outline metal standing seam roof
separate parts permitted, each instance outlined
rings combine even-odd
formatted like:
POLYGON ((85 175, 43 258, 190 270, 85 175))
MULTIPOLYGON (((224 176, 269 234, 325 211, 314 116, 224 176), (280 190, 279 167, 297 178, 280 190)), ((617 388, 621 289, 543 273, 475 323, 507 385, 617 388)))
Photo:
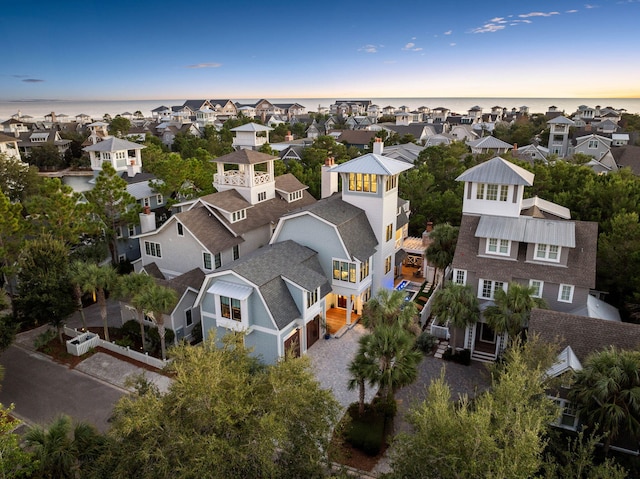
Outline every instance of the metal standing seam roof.
POLYGON ((257 132, 272 131, 273 129, 271 127, 252 122, 245 124, 231 129, 230 131, 237 132, 257 132))
POLYGON ((483 148, 490 149, 513 148, 513 145, 505 142, 495 137, 491 136, 487 136, 476 140, 467 141, 466 144, 473 148, 483 148))
POLYGON ((521 216, 517 218, 493 216, 481 216, 474 236, 482 238, 495 238, 535 244, 546 244, 572 248, 576 247, 575 232, 575 223, 571 221, 553 220, 521 216))
POLYGON ((144 181, 142 182, 128 184, 126 188, 128 193, 132 195, 136 200, 149 197, 153 195, 157 194, 153 188, 149 185, 149 181, 144 181))
POLYGON ((111 152, 124 150, 141 149, 146 148, 146 146, 126 140, 114 137, 109 137, 101 141, 96 144, 88 146, 82 149, 85 151, 104 152, 111 152))
POLYGON ((538 197, 539 196, 535 196, 531 198, 523 199, 521 203, 521 209, 524 210, 534 207, 535 205, 539 210, 550 213, 561 218, 567 219, 571 219, 571 214, 569 209, 565 207, 538 197))
POLYGON ((518 185, 533 186, 534 174, 521 167, 507 161, 500 157, 494 157, 492 159, 468 169, 455 179, 457 181, 513 185, 518 185))
POLYGON ((332 169, 333 172, 346 173, 360 173, 382 175, 395 175, 412 168, 411 164, 385 156, 369 153, 356 158, 336 166, 332 169))
POLYGON ((550 378, 554 378, 568 371, 578 371, 582 370, 582 365, 570 346, 567 346, 557 357, 557 361, 546 371, 546 375, 550 378))
POLYGON ((575 125, 575 122, 572 120, 563 116, 558 116, 546 122, 549 124, 562 124, 575 125))

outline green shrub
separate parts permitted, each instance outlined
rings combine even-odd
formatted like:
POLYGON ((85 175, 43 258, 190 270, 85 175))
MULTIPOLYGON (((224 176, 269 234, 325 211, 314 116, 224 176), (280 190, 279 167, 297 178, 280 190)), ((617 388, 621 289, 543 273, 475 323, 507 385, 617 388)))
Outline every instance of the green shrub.
POLYGON ((192 331, 192 335, 191 344, 197 344, 201 342, 202 342, 203 338, 202 327, 201 323, 196 323, 193 327, 192 331))
POLYGON ((122 336, 130 338, 135 341, 140 341, 140 323, 135 320, 129 320, 122 325, 121 330, 122 336))
POLYGON ((431 334, 424 330, 416 340, 416 347, 424 353, 427 354, 431 353, 436 345, 438 344, 438 340, 435 336, 431 334))
POLYGON ((57 338, 57 334, 55 330, 51 329, 48 329, 36 337, 34 341, 34 346, 37 350, 41 350, 46 353, 48 349, 48 345, 53 339, 57 338))
POLYGON ((384 418, 390 419, 394 418, 397 413, 397 403, 394 398, 386 397, 376 396, 372 402, 372 411, 375 416, 380 416, 384 418))
MULTIPOLYGON (((155 326, 148 329, 148 338, 150 343, 149 350, 152 355, 159 357, 161 352, 161 345, 158 330, 155 326)), ((175 335, 172 329, 165 328, 165 343, 167 347, 173 345, 175 335)))
POLYGON ((443 359, 453 361, 457 363, 462 364, 467 366, 471 364, 471 351, 468 349, 464 349, 455 353, 450 347, 443 353, 443 359))
POLYGON ((345 433, 345 438, 347 442, 367 455, 374 456, 380 452, 384 442, 384 430, 385 424, 384 417, 371 414, 366 414, 362 417, 353 418, 345 433))
POLYGON ((118 346, 130 348, 134 346, 134 342, 132 338, 127 336, 125 336, 121 339, 119 339, 114 342, 118 345, 118 346))

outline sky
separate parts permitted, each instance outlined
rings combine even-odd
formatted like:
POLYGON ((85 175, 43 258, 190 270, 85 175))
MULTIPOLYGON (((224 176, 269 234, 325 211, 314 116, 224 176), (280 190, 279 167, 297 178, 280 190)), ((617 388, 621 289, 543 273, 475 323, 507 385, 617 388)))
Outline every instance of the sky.
POLYGON ((195 0, 184 2, 161 0, 63 0, 0 0, 0 42, 3 51, 0 69, 0 100, 54 99, 59 100, 134 100, 184 98, 272 98, 513 97, 536 98, 640 98, 640 0, 603 0, 587 4, 576 1, 486 0, 425 1, 353 0, 314 2, 299 1, 195 0))

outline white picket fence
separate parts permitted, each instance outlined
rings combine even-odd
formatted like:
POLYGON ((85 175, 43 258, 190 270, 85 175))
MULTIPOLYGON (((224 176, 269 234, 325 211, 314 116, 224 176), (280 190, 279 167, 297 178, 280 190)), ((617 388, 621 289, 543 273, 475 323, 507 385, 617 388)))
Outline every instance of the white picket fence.
MULTIPOLYGON (((105 349, 137 361, 162 370, 169 362, 168 360, 162 360, 151 356, 147 353, 142 353, 132 350, 128 347, 118 345, 114 342, 109 342, 98 337, 98 340, 94 342, 94 346, 99 346, 105 349)), ((64 334, 71 337, 75 337, 85 333, 65 326, 64 330, 64 334)), ((91 348, 87 347, 85 353, 91 348)))

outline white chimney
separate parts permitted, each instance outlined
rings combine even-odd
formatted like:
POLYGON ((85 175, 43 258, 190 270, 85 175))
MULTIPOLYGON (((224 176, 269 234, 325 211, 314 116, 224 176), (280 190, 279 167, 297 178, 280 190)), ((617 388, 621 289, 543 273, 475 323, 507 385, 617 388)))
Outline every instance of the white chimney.
POLYGON ((127 166, 127 173, 128 177, 134 177, 138 171, 136 171, 137 169, 135 165, 135 160, 130 160, 130 161, 127 166))
POLYGON ((330 196, 338 191, 338 173, 331 171, 334 166, 335 166, 333 157, 330 157, 325 160, 325 164, 321 168, 321 198, 325 198, 330 196))
POLYGON ((383 155, 383 150, 384 144, 381 138, 377 137, 376 137, 373 144, 373 154, 379 155, 383 155))
POLYGON ((141 233, 147 233, 156 230, 156 223, 155 212, 152 212, 149 206, 145 207, 143 212, 139 214, 140 223, 141 227, 141 233))

